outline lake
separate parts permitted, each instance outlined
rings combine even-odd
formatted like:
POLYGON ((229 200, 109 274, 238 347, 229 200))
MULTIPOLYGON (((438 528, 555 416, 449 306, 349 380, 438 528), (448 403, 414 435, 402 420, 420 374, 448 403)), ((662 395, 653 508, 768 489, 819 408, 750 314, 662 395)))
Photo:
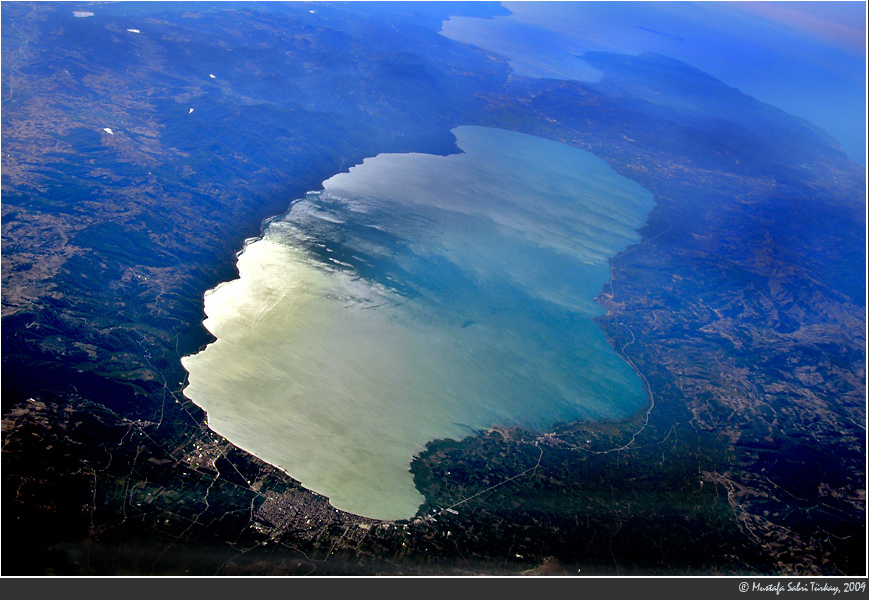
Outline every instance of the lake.
POLYGON ((444 156, 421 154, 381 154, 325 181, 322 189, 293 202, 288 213, 266 222, 261 237, 249 240, 238 257, 239 278, 220 285, 205 295, 205 325, 217 340, 182 361, 190 376, 184 394, 208 413, 208 426, 240 447, 279 467, 342 510, 384 520, 410 518, 423 501, 408 470, 412 457, 437 437, 459 439, 474 431, 498 425, 518 425, 542 431, 557 421, 627 417, 647 402, 643 381, 609 344, 593 320, 604 312, 595 299, 609 278, 609 259, 641 238, 638 233, 653 205, 653 194, 616 173, 594 155, 566 145, 523 134, 484 127, 460 127, 453 130, 461 153, 444 156))

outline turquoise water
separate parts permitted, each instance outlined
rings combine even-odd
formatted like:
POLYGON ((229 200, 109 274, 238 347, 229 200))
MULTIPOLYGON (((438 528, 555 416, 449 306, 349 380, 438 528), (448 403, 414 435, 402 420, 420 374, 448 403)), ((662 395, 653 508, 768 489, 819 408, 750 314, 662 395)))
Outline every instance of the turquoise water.
POLYGON ((379 519, 413 517, 423 499, 414 486, 408 464, 427 442, 442 437, 462 438, 472 429, 514 424, 543 429, 559 420, 626 416, 638 410, 647 400, 641 380, 608 344, 592 320, 604 311, 594 300, 608 278, 608 259, 640 238, 637 234, 653 204, 652 194, 614 172, 595 156, 565 145, 514 132, 480 127, 460 127, 453 131, 463 153, 447 156, 416 154, 381 154, 324 182, 324 189, 293 202, 290 212, 268 223, 261 238, 249 241, 238 259, 239 278, 216 287, 205 296, 206 326, 218 340, 182 362, 190 374, 186 395, 207 412, 210 427, 236 444, 284 470, 343 510, 379 519))

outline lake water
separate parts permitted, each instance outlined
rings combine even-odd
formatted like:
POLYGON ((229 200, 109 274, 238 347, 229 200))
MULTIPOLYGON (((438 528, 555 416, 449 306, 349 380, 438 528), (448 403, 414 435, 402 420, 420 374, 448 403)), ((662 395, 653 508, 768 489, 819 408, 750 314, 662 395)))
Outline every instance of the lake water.
POLYGON ((248 241, 238 258, 239 277, 206 293, 204 324, 218 340, 182 361, 191 376, 184 394, 208 412, 208 426, 234 443, 282 469, 342 510, 384 520, 413 517, 422 501, 408 470, 412 457, 434 438, 464 438, 471 430, 514 424, 540 429, 560 420, 624 417, 639 410, 647 399, 642 381, 612 349, 592 319, 604 312, 594 300, 609 277, 608 259, 640 238, 638 233, 654 203, 651 193, 615 173, 600 159, 576 148, 518 133, 484 127, 459 127, 453 131, 462 153, 446 156, 418 154, 380 154, 324 182, 324 190, 295 201, 287 214, 269 221, 261 238, 248 241))

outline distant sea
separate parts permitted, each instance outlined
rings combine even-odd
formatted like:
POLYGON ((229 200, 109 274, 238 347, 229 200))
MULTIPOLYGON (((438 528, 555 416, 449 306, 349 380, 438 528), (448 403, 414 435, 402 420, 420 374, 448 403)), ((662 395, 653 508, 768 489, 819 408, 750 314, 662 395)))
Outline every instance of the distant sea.
POLYGON ((325 181, 322 189, 293 202, 289 212, 268 222, 261 237, 249 240, 238 257, 239 278, 209 291, 205 296, 206 326, 218 340, 182 361, 190 376, 185 395, 208 412, 208 426, 234 443, 282 469, 344 511, 387 520, 412 517, 423 500, 409 473, 410 460, 432 439, 465 437, 471 431, 498 425, 519 425, 540 430, 562 420, 624 417, 638 411, 647 401, 642 380, 607 343, 593 319, 604 312, 594 300, 609 279, 609 259, 641 238, 638 233, 653 205, 652 193, 613 172, 603 161, 580 149, 527 135, 484 127, 460 127, 454 130, 461 153, 445 156, 414 154, 381 154, 325 181))
POLYGON ((603 51, 630 54, 652 52, 680 60, 759 100, 813 123, 835 138, 855 163, 866 165, 866 35, 865 2, 503 2, 512 15, 491 18, 455 17, 443 22, 442 36, 505 55, 517 76, 598 82, 602 75, 581 59, 586 51, 603 51))

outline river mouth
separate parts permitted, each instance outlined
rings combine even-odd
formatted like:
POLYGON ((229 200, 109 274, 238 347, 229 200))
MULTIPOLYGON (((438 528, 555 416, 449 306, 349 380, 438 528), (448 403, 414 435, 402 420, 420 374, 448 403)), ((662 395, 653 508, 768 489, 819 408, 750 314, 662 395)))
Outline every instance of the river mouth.
POLYGON ((382 154, 324 182, 324 190, 295 201, 287 214, 269 221, 261 237, 248 242, 238 258, 239 278, 222 284, 205 295, 206 326, 217 339, 200 352, 181 360, 191 376, 184 394, 208 413, 208 425, 230 441, 283 470, 345 511, 381 520, 413 517, 423 500, 408 469, 413 457, 435 438, 463 439, 471 431, 504 424, 543 429, 558 421, 625 417, 642 408, 647 398, 642 380, 608 343, 593 319, 604 312, 594 300, 609 277, 609 258, 640 239, 638 232, 654 203, 650 192, 613 172, 602 160, 575 148, 524 134, 483 127, 455 128, 460 155, 382 154))

